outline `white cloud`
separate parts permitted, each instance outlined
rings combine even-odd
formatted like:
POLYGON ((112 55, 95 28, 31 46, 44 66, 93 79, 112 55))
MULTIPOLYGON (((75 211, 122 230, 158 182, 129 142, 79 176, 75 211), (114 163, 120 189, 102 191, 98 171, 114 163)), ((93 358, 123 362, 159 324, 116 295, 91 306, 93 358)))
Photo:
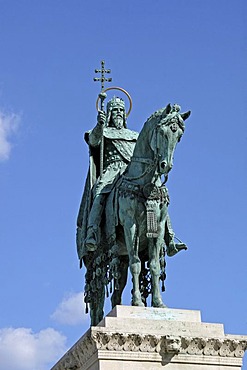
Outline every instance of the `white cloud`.
MULTIPOLYGON (((67 338, 63 334, 52 328, 48 328, 35 333, 29 328, 2 328, 0 331, 0 370, 46 370, 54 365, 64 354, 68 349, 66 345, 67 338)), ((82 323, 88 318, 84 312, 84 303, 83 292, 73 293, 66 296, 51 317, 58 322, 64 324, 74 325, 82 323)))
POLYGON ((16 132, 18 128, 20 121, 20 116, 17 115, 13 113, 9 114, 6 114, 0 111, 0 161, 8 160, 12 147, 10 140, 10 139, 16 132))
POLYGON ((60 303, 55 311, 50 317, 61 324, 75 325, 80 324, 84 322, 88 319, 86 315, 85 314, 85 309, 83 292, 78 292, 80 293, 71 293, 65 297, 61 303, 60 303))
POLYGON ((37 333, 33 333, 31 329, 27 328, 4 328, 0 330, 0 370, 47 370, 48 366, 53 366, 66 351, 65 343, 67 338, 57 331, 51 328, 48 328, 37 333))

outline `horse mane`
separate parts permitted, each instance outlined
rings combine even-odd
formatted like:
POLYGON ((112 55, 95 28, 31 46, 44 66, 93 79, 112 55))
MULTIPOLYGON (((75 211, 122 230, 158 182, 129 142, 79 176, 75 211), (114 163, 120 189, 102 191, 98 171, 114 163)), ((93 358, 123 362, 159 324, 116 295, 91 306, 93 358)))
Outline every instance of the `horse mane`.
POLYGON ((148 131, 155 129, 155 127, 158 127, 162 125, 169 125, 171 121, 172 118, 177 117, 177 122, 180 128, 184 131, 185 127, 184 123, 183 118, 179 111, 175 110, 169 103, 167 106, 155 111, 155 112, 151 114, 144 124, 139 134, 138 138, 134 152, 135 152, 137 148, 138 148, 141 141, 148 131))
MULTIPOLYGON (((183 117, 185 114, 189 116, 190 115, 190 111, 184 114, 180 114, 180 112, 178 111, 171 110, 167 111, 167 107, 164 107, 154 112, 147 120, 145 124, 145 125, 152 122, 152 125, 154 122, 152 121, 156 121, 155 123, 158 125, 166 124, 165 125, 169 124, 170 120, 175 117, 179 118, 177 123, 184 132, 185 127, 183 117)), ((186 116, 184 119, 185 119, 188 117, 186 116)))
POLYGON ((158 110, 151 114, 151 115, 147 120, 146 122, 149 122, 154 119, 159 120, 165 118, 167 115, 166 111, 166 107, 162 108, 158 110))

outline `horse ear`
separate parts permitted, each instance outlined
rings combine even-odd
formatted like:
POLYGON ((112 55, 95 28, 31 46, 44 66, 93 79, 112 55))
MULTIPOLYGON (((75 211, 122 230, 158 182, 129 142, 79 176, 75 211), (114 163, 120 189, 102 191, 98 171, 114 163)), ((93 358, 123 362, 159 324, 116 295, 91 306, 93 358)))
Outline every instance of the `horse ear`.
POLYGON ((192 111, 187 111, 189 112, 182 113, 180 114, 184 121, 190 116, 191 112, 192 111))
POLYGON ((172 108, 171 104, 170 103, 166 106, 165 111, 166 115, 167 115, 171 112, 172 108))
POLYGON ((155 130, 153 130, 152 136, 150 142, 150 146, 154 153, 156 151, 157 147, 157 139, 155 130))

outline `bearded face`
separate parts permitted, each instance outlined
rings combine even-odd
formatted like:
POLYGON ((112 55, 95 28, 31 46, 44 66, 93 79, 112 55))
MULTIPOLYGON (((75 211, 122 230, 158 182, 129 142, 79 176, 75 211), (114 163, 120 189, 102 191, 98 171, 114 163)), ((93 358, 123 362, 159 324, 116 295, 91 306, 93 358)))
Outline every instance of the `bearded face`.
POLYGON ((112 108, 111 116, 112 126, 116 127, 117 129, 121 129, 124 125, 124 108, 120 106, 116 106, 112 108))

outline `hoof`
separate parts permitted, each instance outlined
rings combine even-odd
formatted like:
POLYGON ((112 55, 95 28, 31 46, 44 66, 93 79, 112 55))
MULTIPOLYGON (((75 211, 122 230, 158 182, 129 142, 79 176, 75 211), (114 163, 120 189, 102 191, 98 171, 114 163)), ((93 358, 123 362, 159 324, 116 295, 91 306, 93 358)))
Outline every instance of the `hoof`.
POLYGON ((167 306, 161 301, 163 300, 159 300, 155 301, 152 301, 152 307, 159 308, 166 308, 167 306))
POLYGON ((134 306, 145 307, 145 306, 141 298, 142 297, 133 297, 132 300, 132 306, 134 306))
POLYGON ((144 303, 141 301, 132 301, 132 306, 145 307, 144 303))

